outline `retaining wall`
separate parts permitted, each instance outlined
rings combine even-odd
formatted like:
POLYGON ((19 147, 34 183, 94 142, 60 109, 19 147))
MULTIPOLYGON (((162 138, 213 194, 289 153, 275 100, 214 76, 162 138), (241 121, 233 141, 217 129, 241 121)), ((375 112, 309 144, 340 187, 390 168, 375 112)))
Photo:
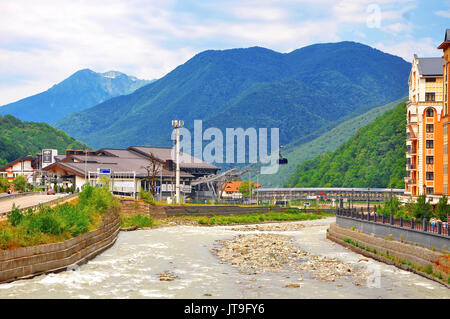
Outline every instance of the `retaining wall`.
POLYGON ((140 213, 149 215, 153 218, 159 218, 181 216, 201 216, 224 215, 246 214, 259 212, 263 213, 267 213, 270 211, 281 211, 281 208, 277 207, 273 208, 265 207, 226 206, 214 205, 206 206, 202 205, 182 206, 151 205, 139 200, 121 199, 120 201, 121 205, 121 213, 127 215, 140 213))
POLYGON ((344 228, 350 229, 354 226, 358 230, 366 234, 373 235, 377 237, 385 238, 391 235, 393 239, 399 241, 402 239, 402 241, 410 243, 415 243, 419 246, 440 251, 445 246, 447 250, 450 250, 450 237, 445 235, 440 235, 436 233, 425 232, 418 230, 398 226, 389 224, 376 223, 371 221, 363 220, 344 216, 336 215, 336 224, 344 228))
POLYGON ((447 278, 449 275, 449 259, 441 253, 424 248, 393 240, 388 240, 342 227, 332 222, 327 233, 327 238, 352 250, 377 260, 394 265, 405 270, 409 270, 446 285, 447 278), (405 264, 386 258, 378 254, 387 254, 405 262, 410 262, 414 265, 422 267, 432 266, 434 272, 442 274, 444 280, 440 280, 434 277, 405 264), (358 243, 359 247, 353 245, 344 241, 346 237, 358 243), (363 249, 361 246, 376 249, 377 253, 363 249))
POLYGON ((84 263, 91 259, 114 244, 117 238, 120 228, 120 219, 118 213, 112 210, 106 214, 102 218, 101 226, 97 229, 62 242, 21 248, 13 250, 0 251, 0 283, 9 282, 20 279, 28 278, 47 273, 65 270, 69 266, 74 264, 79 265, 84 263))

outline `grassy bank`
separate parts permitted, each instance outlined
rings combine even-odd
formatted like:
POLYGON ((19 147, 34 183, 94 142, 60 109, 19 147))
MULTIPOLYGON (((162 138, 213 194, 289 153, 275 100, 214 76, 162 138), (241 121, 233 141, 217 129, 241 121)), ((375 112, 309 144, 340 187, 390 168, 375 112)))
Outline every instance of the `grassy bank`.
POLYGON ((155 223, 153 219, 147 215, 141 214, 135 214, 137 215, 125 216, 127 215, 122 215, 120 216, 121 222, 121 228, 137 227, 140 228, 151 227, 155 226, 155 223))
POLYGON ((79 235, 99 227, 101 220, 101 216, 113 207, 118 209, 119 203, 106 188, 96 188, 86 185, 80 193, 78 200, 68 203, 64 203, 55 207, 41 207, 36 213, 30 210, 23 212, 18 208, 14 208, 8 218, 0 224, 0 249, 4 250, 37 245, 59 242, 79 235))
POLYGON ((333 215, 323 213, 321 214, 317 214, 297 212, 275 212, 271 211, 268 213, 255 213, 239 215, 217 216, 213 216, 209 217, 203 216, 200 217, 196 216, 185 216, 182 218, 197 220, 198 224, 203 225, 227 225, 238 224, 257 223, 271 221, 294 221, 311 220, 320 219, 324 217, 333 216, 333 215))

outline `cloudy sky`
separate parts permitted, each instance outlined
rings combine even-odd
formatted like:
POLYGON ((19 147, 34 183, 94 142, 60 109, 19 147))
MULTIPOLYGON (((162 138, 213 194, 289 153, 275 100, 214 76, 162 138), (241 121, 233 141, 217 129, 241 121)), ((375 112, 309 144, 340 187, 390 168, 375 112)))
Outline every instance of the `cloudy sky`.
POLYGON ((226 49, 240 47, 262 46, 281 52, 288 52, 313 43, 349 40, 363 43, 411 61, 413 53, 423 56, 440 56, 441 52, 435 48, 443 41, 445 28, 450 28, 450 0, 280 0, 94 0, 0 0, 0 106, 43 91, 80 69, 89 68, 97 72, 115 70, 146 79, 153 79, 161 77, 199 52, 208 49, 226 49))

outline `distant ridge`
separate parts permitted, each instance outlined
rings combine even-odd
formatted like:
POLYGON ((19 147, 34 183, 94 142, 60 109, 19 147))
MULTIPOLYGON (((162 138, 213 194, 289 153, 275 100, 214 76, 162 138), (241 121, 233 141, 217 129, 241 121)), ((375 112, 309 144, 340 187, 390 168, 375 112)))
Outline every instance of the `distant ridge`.
POLYGON ((141 80, 133 76, 129 76, 123 73, 116 71, 110 71, 102 73, 97 73, 89 69, 83 69, 76 72, 66 79, 59 83, 54 85, 46 91, 0 107, 0 115, 10 114, 22 120, 29 121, 45 122, 50 124, 55 122, 72 112, 86 109, 113 97, 130 93, 152 81, 141 80))

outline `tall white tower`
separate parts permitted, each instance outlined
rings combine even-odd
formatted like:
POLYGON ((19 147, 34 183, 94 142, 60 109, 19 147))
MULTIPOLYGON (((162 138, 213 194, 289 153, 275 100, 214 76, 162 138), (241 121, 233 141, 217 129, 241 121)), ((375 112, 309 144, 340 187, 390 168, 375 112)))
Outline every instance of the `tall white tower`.
POLYGON ((180 205, 180 153, 180 149, 179 145, 180 141, 180 130, 178 130, 184 126, 184 121, 180 120, 172 120, 172 125, 173 127, 176 131, 175 150, 176 162, 176 203, 180 205))

